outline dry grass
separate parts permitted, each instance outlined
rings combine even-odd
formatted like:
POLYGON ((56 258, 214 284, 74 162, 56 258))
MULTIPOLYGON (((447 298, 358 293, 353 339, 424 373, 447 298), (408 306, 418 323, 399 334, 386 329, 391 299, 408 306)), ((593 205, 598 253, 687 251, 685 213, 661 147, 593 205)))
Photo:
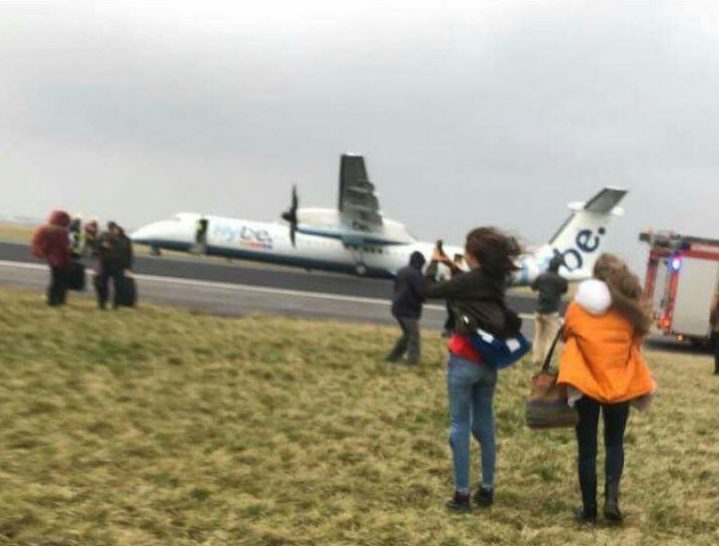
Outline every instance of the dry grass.
POLYGON ((5 223, 0 223, 0 241, 30 244, 33 232, 35 228, 31 226, 25 225, 5 223))
POLYGON ((461 516, 447 515, 441 504, 451 489, 442 345, 427 335, 425 364, 419 369, 391 367, 381 361, 395 334, 394 329, 269 318, 225 319, 154 307, 116 313, 96 311, 90 302, 77 302, 63 310, 45 308, 38 295, 0 290, 0 446, 0 543, 23 545, 402 545, 468 545, 473 544, 588 545, 719 544, 719 436, 716 407, 719 379, 710 375, 709 357, 651 352, 649 357, 663 389, 652 413, 631 415, 627 436, 627 462, 623 501, 628 520, 623 528, 578 528, 570 512, 577 503, 574 439, 570 431, 535 433, 523 426, 523 403, 532 369, 525 363, 501 374, 496 403, 499 442, 497 498, 494 508, 461 516))

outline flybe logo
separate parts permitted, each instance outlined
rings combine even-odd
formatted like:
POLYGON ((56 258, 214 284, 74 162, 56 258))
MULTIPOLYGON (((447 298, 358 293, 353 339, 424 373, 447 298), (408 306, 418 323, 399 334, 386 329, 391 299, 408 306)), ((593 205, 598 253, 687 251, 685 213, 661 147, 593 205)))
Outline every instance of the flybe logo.
POLYGON ((579 231, 575 239, 575 247, 561 251, 555 248, 554 255, 561 258, 566 268, 570 271, 580 270, 584 264, 584 255, 595 253, 601 245, 602 238, 606 233, 605 227, 599 227, 596 233, 590 229, 584 229, 579 231))
POLYGON ((212 234, 213 236, 229 246, 236 245, 247 248, 256 249, 273 249, 273 240, 269 232, 263 229, 255 229, 248 226, 233 227, 223 224, 213 225, 212 234))

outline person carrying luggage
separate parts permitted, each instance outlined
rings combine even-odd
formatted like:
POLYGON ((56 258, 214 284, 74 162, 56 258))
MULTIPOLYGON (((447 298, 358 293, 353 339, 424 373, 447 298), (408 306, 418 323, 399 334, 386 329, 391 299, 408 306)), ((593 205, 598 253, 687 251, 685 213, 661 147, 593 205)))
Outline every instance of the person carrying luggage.
POLYGON ((603 414, 605 447, 605 495, 604 516, 609 521, 618 522, 624 519, 619 507, 619 489, 624 467, 624 435, 631 404, 641 410, 657 387, 641 352, 642 339, 648 334, 652 322, 649 304, 643 298, 640 282, 621 259, 611 254, 603 254, 598 258, 593 271, 593 278, 580 284, 573 302, 569 306, 565 316, 563 331, 565 343, 560 360, 557 384, 567 386, 569 404, 575 406, 579 415, 576 431, 578 450, 578 469, 582 506, 577 512, 579 521, 593 523, 597 518, 597 478, 596 473, 597 439, 599 413, 603 414))
POLYGON ((47 223, 36 230, 33 236, 31 249, 34 256, 46 260, 50 268, 51 276, 47 292, 47 304, 51 306, 60 306, 65 304, 68 285, 68 273, 71 267, 70 240, 69 227, 72 220, 67 212, 60 210, 55 210, 50 215, 47 223))
POLYGON ((559 269, 562 264, 562 259, 557 255, 550 260, 547 271, 539 275, 532 284, 531 288, 538 293, 538 300, 535 315, 535 327, 533 345, 533 363, 537 366, 541 366, 549 348, 560 327, 559 307, 562 295, 568 291, 568 283, 559 273, 559 269))
POLYGON ((120 305, 121 294, 124 272, 132 266, 132 248, 129 240, 120 226, 115 222, 110 221, 107 226, 108 230, 100 235, 98 249, 98 270, 95 281, 99 309, 106 309, 110 293, 110 280, 112 280, 113 288, 113 309, 117 309, 120 305))

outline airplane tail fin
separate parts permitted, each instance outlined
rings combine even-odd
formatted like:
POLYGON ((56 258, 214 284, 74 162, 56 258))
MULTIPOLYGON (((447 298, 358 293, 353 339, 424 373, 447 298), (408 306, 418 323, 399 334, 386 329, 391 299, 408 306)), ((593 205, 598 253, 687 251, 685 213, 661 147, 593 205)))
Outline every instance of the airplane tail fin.
POLYGON ((577 280, 590 277, 596 260, 603 250, 608 233, 608 227, 614 217, 623 215, 623 209, 617 206, 629 191, 611 187, 606 187, 585 203, 570 203, 570 208, 573 212, 547 244, 551 250, 552 255, 561 257, 564 265, 561 270, 562 274, 570 280, 577 280))
POLYGON ((342 154, 340 162, 340 173, 339 180, 340 184, 338 208, 341 214, 348 218, 356 219, 368 224, 376 226, 382 225, 383 221, 379 208, 379 203, 374 186, 369 180, 363 156, 351 154, 342 154))

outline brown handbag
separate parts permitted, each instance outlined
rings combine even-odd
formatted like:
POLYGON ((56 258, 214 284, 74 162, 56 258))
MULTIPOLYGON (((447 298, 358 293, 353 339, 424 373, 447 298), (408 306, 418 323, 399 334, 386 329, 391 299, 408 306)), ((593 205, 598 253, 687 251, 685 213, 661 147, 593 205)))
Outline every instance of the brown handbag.
POLYGON ((558 341, 563 333, 561 327, 552 343, 539 373, 532 378, 531 392, 527 401, 525 413, 527 425, 533 429, 539 429, 573 427, 578 423, 578 414, 575 408, 568 406, 567 389, 565 385, 557 385, 557 374, 549 371, 551 361, 558 341))

